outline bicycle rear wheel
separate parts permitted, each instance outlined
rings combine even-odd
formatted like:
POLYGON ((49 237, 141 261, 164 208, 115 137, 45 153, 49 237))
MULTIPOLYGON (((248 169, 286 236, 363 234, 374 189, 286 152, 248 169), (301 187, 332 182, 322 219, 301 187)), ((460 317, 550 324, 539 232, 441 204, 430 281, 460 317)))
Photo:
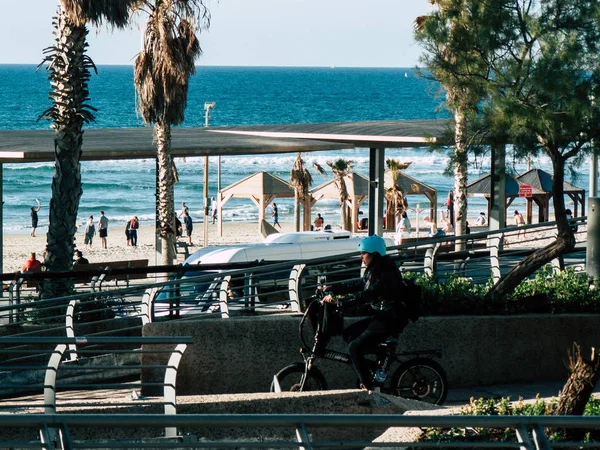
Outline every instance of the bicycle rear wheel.
MULTIPOLYGON (((326 390, 327 388, 325 379, 322 373, 317 369, 313 367, 308 373, 302 389, 301 388, 303 379, 305 375, 305 364, 297 363, 286 367, 277 373, 278 381, 282 392, 291 392, 310 391, 326 390)), ((271 382, 270 392, 275 392, 275 383, 271 382)))
POLYGON ((403 363, 396 371, 392 379, 392 393, 400 397, 417 400, 432 404, 442 404, 446 398, 448 390, 447 379, 445 372, 441 366, 433 360, 425 358, 416 358, 403 363))

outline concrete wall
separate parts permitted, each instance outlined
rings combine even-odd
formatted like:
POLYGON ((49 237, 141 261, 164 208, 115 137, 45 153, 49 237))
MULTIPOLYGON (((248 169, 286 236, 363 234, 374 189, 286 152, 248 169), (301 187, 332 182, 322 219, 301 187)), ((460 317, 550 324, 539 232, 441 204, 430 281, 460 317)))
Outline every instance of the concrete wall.
MULTIPOLYGON (((451 387, 459 387, 529 381, 560 380, 567 378, 568 353, 574 341, 583 346, 599 345, 600 315, 540 315, 428 317, 408 326, 400 338, 400 350, 442 348, 444 353, 440 363, 447 373, 451 387)), ((268 390, 273 376, 280 369, 293 362, 300 362, 298 331, 299 316, 286 315, 260 317, 190 321, 177 321, 148 324, 143 329, 143 336, 193 336, 194 344, 189 346, 181 362, 177 382, 177 393, 182 394, 203 394, 259 392, 268 390)), ((319 364, 331 388, 344 388, 355 387, 355 375, 346 365, 325 361, 319 364)), ((335 338, 330 347, 342 350, 346 347, 340 338, 335 338)), ((143 376, 144 382, 157 375, 145 370, 143 376)), ((152 355, 144 355, 144 364, 153 364, 152 355)))

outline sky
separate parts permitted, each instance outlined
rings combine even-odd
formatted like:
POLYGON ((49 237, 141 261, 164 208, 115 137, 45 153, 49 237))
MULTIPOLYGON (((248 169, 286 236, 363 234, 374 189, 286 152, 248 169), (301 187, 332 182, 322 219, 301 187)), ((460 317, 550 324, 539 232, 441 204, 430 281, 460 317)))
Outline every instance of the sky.
MULTIPOLYGON (((198 61, 197 65, 226 66, 415 67, 422 49, 413 41, 412 25, 414 18, 428 11, 429 0, 206 0, 212 15, 210 30, 201 32, 200 39, 204 54, 198 61)), ((59 0, 0 0, 0 64, 38 64, 42 59, 42 50, 53 43, 52 20, 59 0)), ((139 25, 144 20, 142 16, 130 30, 117 31, 90 29, 89 54, 96 64, 131 65, 141 43, 139 25)))

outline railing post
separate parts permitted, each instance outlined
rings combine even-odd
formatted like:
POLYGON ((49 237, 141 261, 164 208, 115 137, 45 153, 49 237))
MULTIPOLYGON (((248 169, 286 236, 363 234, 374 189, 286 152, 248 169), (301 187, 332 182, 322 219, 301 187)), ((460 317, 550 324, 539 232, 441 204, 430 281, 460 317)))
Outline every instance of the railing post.
POLYGON ((289 284, 289 295, 291 306, 291 310, 294 312, 300 312, 300 279, 303 271, 307 264, 298 264, 293 267, 290 273, 289 284))
POLYGON ((489 248, 490 254, 490 264, 492 276, 494 283, 496 283, 500 280, 501 276, 499 256, 499 252, 501 244, 503 239, 503 234, 499 235, 495 235, 490 237, 488 241, 489 248))
POLYGON ((152 322, 152 316, 153 302, 155 298, 159 288, 153 287, 155 288, 150 288, 146 289, 143 295, 141 303, 141 312, 142 326, 152 322))
POLYGON ((299 447, 300 450, 312 450, 313 448, 307 431, 305 425, 302 423, 297 425, 296 430, 297 441, 301 444, 299 447))
POLYGON ((538 423, 533 426, 532 433, 534 442, 536 446, 536 449, 541 450, 551 450, 551 447, 547 437, 542 426, 538 423))
POLYGON ((536 450, 536 448, 531 440, 525 425, 522 424, 514 428, 515 430, 518 442, 522 444, 519 448, 522 450, 536 450))
MULTIPOLYGON (((70 338, 75 338, 74 323, 74 316, 76 304, 79 302, 75 299, 70 301, 66 310, 65 321, 66 335, 70 338)), ((69 354, 68 359, 72 361, 77 360, 78 357, 77 352, 77 348, 76 344, 68 344, 69 354)))
MULTIPOLYGON (((176 381, 178 366, 187 347, 187 344, 178 344, 175 348, 170 357, 168 362, 168 366, 165 371, 164 386, 164 409, 165 415, 176 415, 176 381)), ((165 427, 165 437, 170 438, 177 437, 177 427, 165 427)))
POLYGON ((221 314, 222 318, 229 318, 228 301, 228 294, 231 277, 232 276, 228 275, 224 277, 222 281, 219 294, 220 306, 221 314))
POLYGON ((436 260, 435 259, 437 251, 441 245, 441 243, 436 243, 436 244, 429 246, 426 251, 424 259, 424 273, 428 276, 433 276, 435 272, 435 264, 436 260))
POLYGON ((67 348, 67 344, 60 344, 56 346, 49 360, 45 374, 44 387, 44 394, 45 414, 56 414, 56 382, 58 367, 67 348))

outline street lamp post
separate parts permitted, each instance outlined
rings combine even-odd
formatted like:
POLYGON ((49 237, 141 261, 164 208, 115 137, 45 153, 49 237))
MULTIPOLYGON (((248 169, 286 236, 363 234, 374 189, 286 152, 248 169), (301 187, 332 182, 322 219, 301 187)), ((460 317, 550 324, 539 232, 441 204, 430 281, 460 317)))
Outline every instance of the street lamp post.
MULTIPOLYGON (((208 247, 208 228, 209 208, 208 171, 209 161, 209 157, 205 155, 204 160, 204 186, 203 190, 204 198, 204 247, 208 247)), ((216 102, 205 102, 204 106, 205 114, 205 127, 208 129, 210 120, 210 111, 216 106, 216 102)))

